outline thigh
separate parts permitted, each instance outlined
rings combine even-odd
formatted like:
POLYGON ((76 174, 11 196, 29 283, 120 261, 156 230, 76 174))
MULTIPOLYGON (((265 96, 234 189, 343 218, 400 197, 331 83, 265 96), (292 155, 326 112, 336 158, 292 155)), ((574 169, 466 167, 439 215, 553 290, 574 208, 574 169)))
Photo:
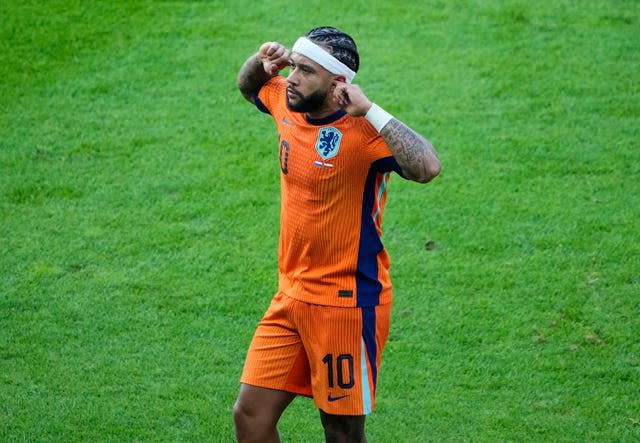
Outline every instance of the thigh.
POLYGON ((373 411, 375 404, 375 394, 382 350, 388 334, 390 305, 362 308, 348 308, 308 305, 302 310, 296 310, 296 319, 309 361, 314 402, 318 408, 328 414, 352 416, 363 416, 373 411))
POLYGON ((257 327, 253 338, 248 350, 241 378, 241 382, 248 385, 276 390, 284 391, 307 396, 311 396, 310 370, 307 356, 300 336, 295 326, 290 320, 290 299, 277 294, 257 327))

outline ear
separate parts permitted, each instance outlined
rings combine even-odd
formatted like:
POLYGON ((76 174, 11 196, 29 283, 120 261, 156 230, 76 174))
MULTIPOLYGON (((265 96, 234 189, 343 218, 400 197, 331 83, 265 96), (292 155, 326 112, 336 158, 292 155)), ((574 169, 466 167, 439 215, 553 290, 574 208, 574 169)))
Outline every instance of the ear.
MULTIPOLYGON (((346 77, 343 75, 336 75, 334 80, 338 82, 345 83, 346 81, 346 77)), ((334 84, 335 86, 335 81, 334 84)))

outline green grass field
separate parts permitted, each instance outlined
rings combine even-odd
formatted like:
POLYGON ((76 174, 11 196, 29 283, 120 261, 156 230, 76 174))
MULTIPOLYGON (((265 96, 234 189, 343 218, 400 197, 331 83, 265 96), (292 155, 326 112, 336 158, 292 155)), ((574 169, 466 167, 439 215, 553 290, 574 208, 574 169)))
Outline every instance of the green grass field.
MULTIPOLYGON (((444 171, 434 183, 424 186, 391 178, 383 238, 392 258, 395 293, 391 332, 380 374, 377 409, 367 422, 369 442, 640 442, 640 3, 635 0, 476 1, 221 1, 3 1, 0 12, 0 442, 234 441, 231 415, 246 346, 275 289, 279 202, 275 128, 269 118, 245 103, 234 84, 238 67, 266 39, 289 44, 313 26, 332 24, 354 35, 363 59, 357 81, 372 99, 428 137, 439 151, 444 171)), ((309 400, 297 399, 281 420, 282 439, 290 443, 323 441, 317 412, 309 400)))

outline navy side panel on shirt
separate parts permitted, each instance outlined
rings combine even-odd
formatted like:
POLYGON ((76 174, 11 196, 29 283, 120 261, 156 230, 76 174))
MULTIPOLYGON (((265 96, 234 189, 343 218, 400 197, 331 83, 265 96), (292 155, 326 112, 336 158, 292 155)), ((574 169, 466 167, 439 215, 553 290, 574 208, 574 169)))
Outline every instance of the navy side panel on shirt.
POLYGON ((377 174, 393 171, 401 174, 400 167, 394 157, 385 157, 374 162, 370 168, 365 185, 363 198, 362 215, 356 276, 357 306, 374 306, 378 304, 382 286, 378 279, 377 254, 383 250, 383 245, 376 228, 375 221, 371 216, 376 200, 376 182, 377 174))

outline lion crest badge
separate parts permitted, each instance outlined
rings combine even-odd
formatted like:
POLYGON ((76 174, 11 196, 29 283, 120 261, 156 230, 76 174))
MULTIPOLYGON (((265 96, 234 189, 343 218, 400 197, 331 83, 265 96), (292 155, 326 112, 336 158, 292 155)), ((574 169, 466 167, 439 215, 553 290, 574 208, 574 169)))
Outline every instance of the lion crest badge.
POLYGON ((316 146, 316 151, 325 161, 336 156, 339 150, 342 134, 339 130, 333 127, 324 127, 319 130, 316 146))

